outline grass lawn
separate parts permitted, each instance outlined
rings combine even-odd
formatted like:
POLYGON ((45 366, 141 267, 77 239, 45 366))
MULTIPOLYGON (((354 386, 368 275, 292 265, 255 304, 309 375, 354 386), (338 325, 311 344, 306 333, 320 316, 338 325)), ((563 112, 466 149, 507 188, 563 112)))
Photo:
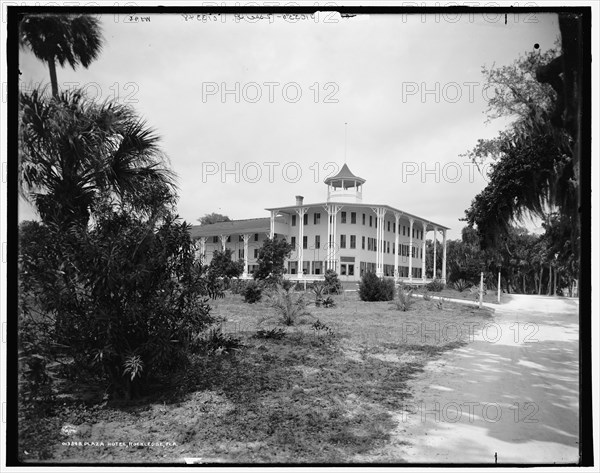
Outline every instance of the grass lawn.
POLYGON ((202 458, 202 462, 293 463, 313 463, 350 462, 386 445, 395 426, 391 414, 411 402, 410 380, 421 371, 426 363, 468 342, 468 325, 477 324, 481 327, 490 320, 491 312, 470 306, 445 302, 440 310, 434 301, 418 299, 407 313, 393 310, 388 302, 362 302, 355 292, 334 296, 336 308, 309 307, 310 313, 298 326, 284 327, 286 336, 278 340, 253 337, 258 328, 271 328, 275 325, 257 327, 257 321, 272 310, 264 303, 246 304, 238 294, 212 302, 215 314, 224 317, 223 330, 240 338, 245 346, 236 354, 196 359, 171 390, 129 404, 67 402, 52 417, 41 422, 50 435, 43 445, 26 443, 20 453, 23 460, 45 458, 54 462, 183 462, 186 457, 202 458), (316 331, 311 326, 317 319, 331 329, 332 335, 325 330, 316 331), (68 436, 60 432, 66 423, 75 427, 68 436), (129 445, 129 442, 148 442, 143 445, 129 445))

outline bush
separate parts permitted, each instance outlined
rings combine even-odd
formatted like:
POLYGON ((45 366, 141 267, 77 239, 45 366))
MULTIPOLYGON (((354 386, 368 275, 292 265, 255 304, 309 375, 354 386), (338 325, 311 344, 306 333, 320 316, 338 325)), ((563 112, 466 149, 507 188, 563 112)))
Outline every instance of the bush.
POLYGON ((440 279, 436 278, 426 286, 427 289, 432 292, 438 292, 442 291, 445 287, 445 285, 440 279))
POLYGON ((394 297, 394 283, 392 279, 379 278, 373 272, 367 272, 362 276, 359 288, 359 296, 362 301, 391 301, 394 297))
POLYGON ((262 288, 260 284, 255 281, 249 281, 246 286, 243 292, 244 301, 248 303, 254 303, 259 302, 262 298, 262 288))
POLYGON ((243 345, 240 340, 234 337, 230 334, 222 334, 222 327, 214 327, 206 331, 200 339, 201 342, 199 346, 200 350, 210 354, 231 354, 243 347, 243 345))
POLYGON ((243 295, 247 286, 248 282, 247 280, 241 279, 232 279, 230 282, 229 288, 232 294, 239 294, 243 295))
POLYGON ((414 302, 413 295, 413 290, 411 289, 407 291, 403 288, 399 286, 397 293, 397 298, 392 301, 392 303, 396 310, 404 311, 408 311, 414 302))
MULTIPOLYGON (((205 290, 211 284, 205 281, 205 268, 195 260, 194 249, 187 224, 168 214, 158 223, 151 223, 125 211, 119 212, 105 209, 96 213, 93 228, 71 227, 68 231, 40 223, 36 230, 39 238, 23 238, 20 245, 21 283, 27 302, 21 300, 19 310, 22 323, 35 322, 41 318, 50 322, 51 332, 36 334, 45 338, 52 347, 52 361, 59 362, 69 361, 72 368, 71 375, 83 382, 95 377, 106 383, 112 396, 132 398, 141 395, 151 379, 159 381, 168 379, 176 368, 186 363, 192 334, 203 330, 213 322, 205 290)), ((41 366, 34 366, 34 374, 41 366)))
POLYGON ((262 329, 257 331, 253 338, 265 339, 274 339, 279 340, 285 337, 287 333, 284 329, 278 328, 274 328, 270 330, 264 330, 262 329))
POLYGON ((464 279, 459 279, 453 283, 453 288, 459 292, 463 292, 464 291, 470 287, 470 283, 464 279))
POLYGON ((315 332, 315 334, 319 335, 322 333, 329 336, 333 336, 333 332, 332 329, 325 324, 321 322, 317 319, 312 325, 311 327, 315 332))
MULTIPOLYGON (((282 286, 278 285, 269 299, 269 306, 275 309, 276 313, 277 321, 288 326, 295 325, 300 317, 304 315, 311 315, 306 309, 308 303, 307 298, 307 294, 303 292, 296 294, 295 289, 295 285, 286 290, 282 286)), ((264 320, 268 320, 270 317, 266 316, 264 320)))
POLYGON ((316 307, 320 307, 323 301, 323 295, 325 291, 325 285, 317 282, 312 287, 312 291, 314 292, 315 296, 315 305, 316 307))
POLYGON ((337 273, 333 270, 327 270, 324 275, 324 294, 340 294, 342 291, 342 285, 338 277, 337 273))
POLYGON ((328 296, 328 297, 322 300, 322 306, 326 308, 331 308, 335 307, 335 302, 331 296, 328 296))
POLYGON ((423 300, 428 301, 430 301, 432 297, 428 289, 426 287, 423 291, 423 300))

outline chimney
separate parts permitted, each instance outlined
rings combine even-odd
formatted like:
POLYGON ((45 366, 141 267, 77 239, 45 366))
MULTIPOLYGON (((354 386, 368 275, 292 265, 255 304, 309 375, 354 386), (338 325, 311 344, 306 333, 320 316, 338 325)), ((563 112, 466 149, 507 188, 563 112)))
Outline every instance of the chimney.
POLYGON ((303 196, 299 196, 299 195, 295 197, 296 199, 296 205, 300 206, 303 205, 303 196))

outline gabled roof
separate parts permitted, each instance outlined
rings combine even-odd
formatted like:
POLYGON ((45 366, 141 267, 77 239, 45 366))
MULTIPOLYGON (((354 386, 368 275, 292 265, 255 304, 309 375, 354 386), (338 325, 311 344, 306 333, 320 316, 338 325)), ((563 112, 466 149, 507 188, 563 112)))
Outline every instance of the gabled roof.
POLYGON ((358 182, 362 184, 367 181, 360 177, 356 176, 351 172, 346 163, 345 162, 341 169, 337 175, 330 177, 325 180, 325 184, 331 184, 335 182, 341 182, 341 180, 349 180, 347 181, 353 180, 358 182))
MULTIPOLYGON (((198 238, 204 236, 226 235, 237 234, 266 233, 270 233, 270 217, 266 217, 264 218, 258 218, 241 220, 237 220, 226 222, 220 222, 212 224, 191 226, 190 234, 192 238, 198 238)), ((276 222, 283 222, 286 220, 282 217, 276 218, 276 222)))

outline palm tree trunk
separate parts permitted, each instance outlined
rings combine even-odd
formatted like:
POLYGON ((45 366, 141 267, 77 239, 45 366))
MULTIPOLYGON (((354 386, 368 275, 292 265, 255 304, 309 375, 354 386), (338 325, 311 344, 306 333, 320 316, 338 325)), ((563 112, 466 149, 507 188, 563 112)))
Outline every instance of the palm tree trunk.
POLYGON ((57 96, 58 98, 58 86, 57 81, 56 68, 54 56, 53 56, 48 59, 49 70, 50 72, 50 77, 52 92, 52 96, 56 98, 57 96))
POLYGON ((557 271, 555 268, 554 277, 554 288, 553 295, 556 296, 557 294, 557 282, 558 276, 557 271))
POLYGON ((541 295, 542 286, 543 276, 543 269, 544 269, 543 265, 541 265, 540 270, 539 280, 538 291, 538 295, 541 295))
POLYGON ((551 295, 552 283, 552 267, 553 266, 549 265, 549 275, 547 291, 547 295, 549 296, 551 295))
POLYGON ((523 273, 522 278, 523 295, 527 293, 526 288, 526 277, 525 273, 523 273))

